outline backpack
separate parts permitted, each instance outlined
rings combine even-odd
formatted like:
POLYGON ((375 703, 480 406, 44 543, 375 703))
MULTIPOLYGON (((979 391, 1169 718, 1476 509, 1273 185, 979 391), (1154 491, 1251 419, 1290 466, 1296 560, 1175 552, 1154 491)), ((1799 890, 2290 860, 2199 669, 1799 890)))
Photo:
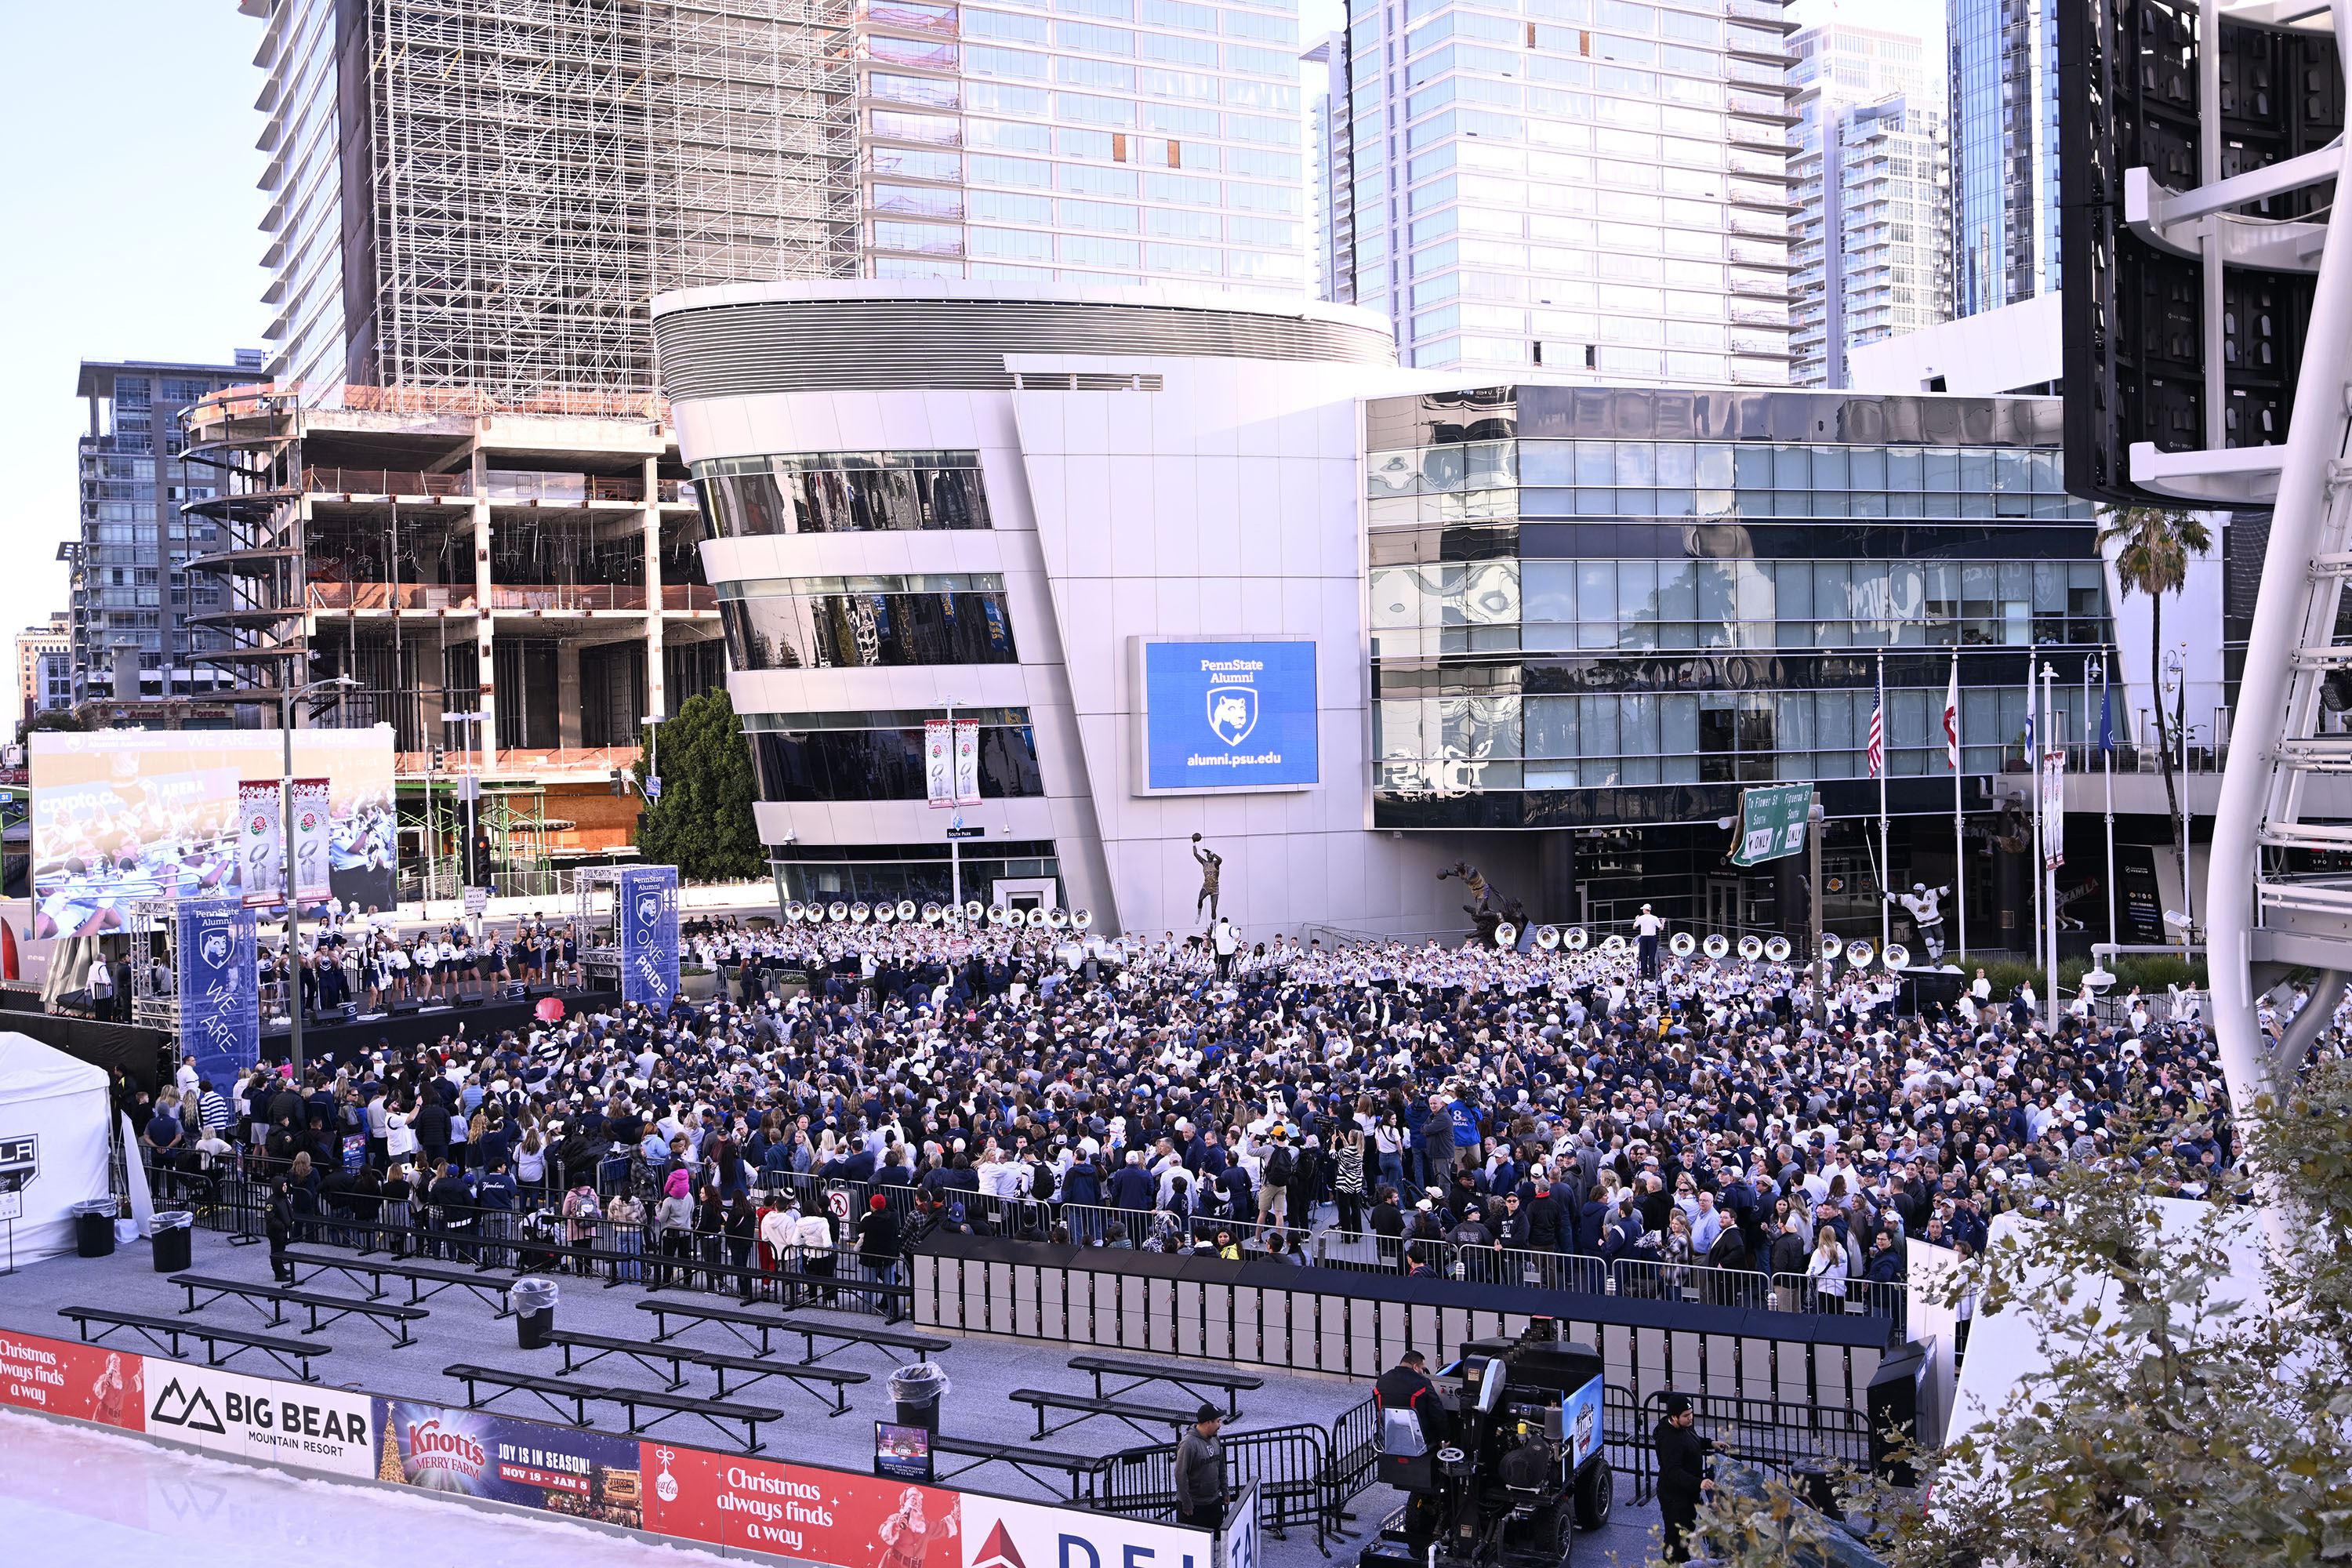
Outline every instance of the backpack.
POLYGON ((1270 1186, 1286 1186, 1291 1182, 1295 1169, 1295 1157, 1286 1143, 1276 1146, 1267 1162, 1265 1174, 1265 1184, 1270 1186))

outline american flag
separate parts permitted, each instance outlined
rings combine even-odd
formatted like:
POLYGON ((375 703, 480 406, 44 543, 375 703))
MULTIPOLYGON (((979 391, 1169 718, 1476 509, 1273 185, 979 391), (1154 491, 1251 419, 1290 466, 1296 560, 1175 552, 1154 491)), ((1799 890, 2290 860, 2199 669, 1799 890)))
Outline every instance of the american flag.
POLYGON ((1880 775, 1885 755, 1885 735, 1883 717, 1883 700, 1875 698, 1869 727, 1866 752, 1868 766, 1868 776, 1874 778, 1880 775))

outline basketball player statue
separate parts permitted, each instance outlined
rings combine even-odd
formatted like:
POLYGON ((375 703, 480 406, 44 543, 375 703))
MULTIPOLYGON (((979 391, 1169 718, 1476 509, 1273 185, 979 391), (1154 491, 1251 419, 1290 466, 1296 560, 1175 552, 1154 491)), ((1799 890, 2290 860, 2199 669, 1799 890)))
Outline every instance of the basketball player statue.
POLYGON ((1945 948, 1943 918, 1940 911, 1940 898, 1953 891, 1949 885, 1931 889, 1924 882, 1916 884, 1910 892, 1886 895, 1890 901, 1899 902, 1912 917, 1930 963, 1940 963, 1945 948))
POLYGON ((1204 904, 1208 911, 1209 922, 1213 925, 1218 916, 1222 857, 1215 852, 1202 848, 1202 835, 1197 832, 1192 836, 1192 854, 1202 869, 1202 880, 1195 909, 1196 919, 1204 904))

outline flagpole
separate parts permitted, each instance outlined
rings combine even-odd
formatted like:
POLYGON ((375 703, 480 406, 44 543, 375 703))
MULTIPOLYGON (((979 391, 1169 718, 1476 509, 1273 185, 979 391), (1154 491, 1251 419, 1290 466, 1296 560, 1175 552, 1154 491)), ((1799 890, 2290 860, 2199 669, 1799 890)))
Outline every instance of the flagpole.
POLYGON ((2112 721, 2110 674, 2107 659, 2103 653, 2100 661, 2102 700, 2100 743, 2104 758, 2105 784, 2105 823, 2109 942, 2119 944, 2120 935, 2116 915, 2116 870, 2114 858, 2113 762, 2115 750, 2112 721))
POLYGON ((2030 656, 2027 667, 2027 719, 2025 739, 2029 802, 2033 831, 2032 877, 2032 949, 2038 962, 2042 916, 2042 881, 2041 871, 2043 854, 2043 831, 2039 756, 2042 742, 2041 731, 2036 706, 2037 688, 2030 656))
POLYGON ((1877 655, 1877 716, 1881 731, 1881 752, 1878 770, 1881 840, 1880 854, 1882 936, 1879 950, 1883 953, 1891 940, 1891 898, 1893 890, 1887 799, 1887 775, 1891 769, 1891 727, 1885 708, 1885 653, 1877 655))
POLYGON ((1950 762, 1955 778, 1954 816, 1958 942, 1953 945, 1956 960, 1966 953, 1969 868, 1966 858, 1963 795, 1964 776, 1960 711, 1959 656, 1956 646, 1952 658, 1949 704, 1950 762))

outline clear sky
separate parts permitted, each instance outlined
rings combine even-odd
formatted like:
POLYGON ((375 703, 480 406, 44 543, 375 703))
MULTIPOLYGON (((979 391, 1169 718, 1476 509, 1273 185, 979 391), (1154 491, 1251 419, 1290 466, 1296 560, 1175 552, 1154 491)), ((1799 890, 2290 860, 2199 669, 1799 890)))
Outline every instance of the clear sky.
MULTIPOLYGON (((234 0, 108 0, 80 5, 6 7, 16 69, 0 104, 0 195, 17 241, 0 248, 0 463, 14 480, 0 494, 5 570, 0 572, 0 637, 43 620, 65 604, 66 571, 54 561, 56 543, 78 532, 74 440, 87 416, 74 391, 79 361, 142 358, 226 363, 236 347, 263 347, 261 195, 255 184, 264 161, 252 145, 262 121, 251 107, 262 79, 251 62, 261 25, 238 14, 234 0)), ((1839 11, 1941 40, 1942 0, 1800 0, 1799 16, 1811 24, 1839 11)), ((1302 38, 1311 39, 1341 25, 1341 0, 1302 0, 1302 38)), ((16 716, 13 678, 0 700, 9 721, 16 716)))
MULTIPOLYGON (((15 238, 0 249, 0 464, 12 481, 0 493, 0 637, 65 607, 66 569, 54 561, 58 542, 78 532, 75 437, 86 425, 86 407, 74 395, 79 361, 147 358, 228 363, 235 347, 263 347, 261 195, 255 186, 264 162, 253 147, 262 119, 251 109, 262 79, 251 63, 261 26, 228 0, 101 0, 101 4, 5 6, 13 69, 0 101, 0 194, 15 238)), ((16 701, 13 673, 0 702, 13 724, 16 701)))

